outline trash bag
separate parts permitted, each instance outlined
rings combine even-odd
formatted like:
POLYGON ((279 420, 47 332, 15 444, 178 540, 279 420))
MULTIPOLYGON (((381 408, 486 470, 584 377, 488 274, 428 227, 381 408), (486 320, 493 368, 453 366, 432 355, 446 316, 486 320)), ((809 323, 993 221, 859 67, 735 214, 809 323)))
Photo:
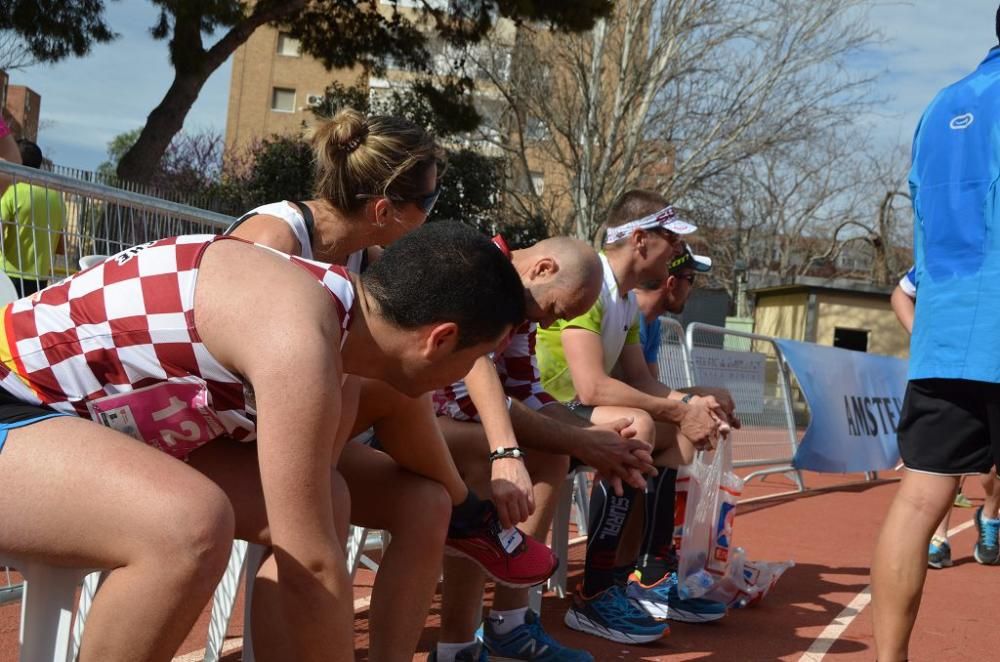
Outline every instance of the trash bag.
MULTIPOLYGON (((678 548, 679 565, 678 572, 680 593, 683 598, 701 597, 726 573, 734 522, 735 508, 742 491, 742 481, 732 470, 732 454, 731 443, 728 439, 721 442, 714 453, 699 453, 691 464, 681 468, 678 474, 676 504, 683 502, 683 516, 680 523, 681 539, 678 548)), ((675 520, 675 535, 678 526, 675 520)))
POLYGON ((723 603, 732 608, 741 608, 753 605, 762 600, 785 571, 794 565, 794 561, 774 562, 750 561, 746 559, 744 549, 738 546, 732 552, 726 574, 709 588, 703 597, 723 603))
POLYGON ((747 560, 744 548, 732 548, 735 511, 744 483, 733 471, 731 442, 725 439, 714 453, 699 453, 692 464, 683 468, 678 472, 674 538, 679 558, 679 592, 683 599, 702 597, 724 603, 734 609, 758 603, 770 590, 785 571, 794 565, 794 561, 772 562, 747 560))

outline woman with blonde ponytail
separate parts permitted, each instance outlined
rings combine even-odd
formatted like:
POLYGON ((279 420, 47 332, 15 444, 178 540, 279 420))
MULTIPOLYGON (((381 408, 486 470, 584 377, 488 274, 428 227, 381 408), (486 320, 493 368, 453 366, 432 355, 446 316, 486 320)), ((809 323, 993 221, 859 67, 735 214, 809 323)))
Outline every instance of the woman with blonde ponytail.
MULTIPOLYGON (((360 396, 353 438, 342 451, 337 467, 351 492, 351 523, 361 526, 388 530, 393 537, 375 579, 370 610, 371 638, 369 660, 409 660, 416 647, 439 576, 446 539, 462 539, 462 554, 472 549, 484 556, 507 555, 509 575, 493 573, 498 581, 512 583, 525 566, 546 566, 538 560, 553 556, 545 546, 524 535, 524 545, 512 551, 503 548, 496 510, 491 502, 479 500, 463 483, 438 427, 429 395, 414 399, 403 396, 389 383, 359 378, 360 396), (371 430, 384 453, 369 446, 371 430)), ((311 138, 315 161, 315 199, 304 201, 283 201, 258 207, 237 220, 228 233, 295 255, 348 267, 349 272, 361 273, 381 248, 423 224, 438 198, 445 157, 433 136, 409 120, 391 116, 367 116, 347 108, 313 129, 311 138)), ((509 442, 514 440, 504 399, 497 397, 497 402, 482 403, 496 437, 509 442)), ((505 496, 518 499, 523 512, 532 512, 531 482, 526 473, 505 496)), ((254 600, 254 629, 270 628, 279 621, 257 612, 272 609, 254 600)), ((258 654, 279 655, 280 651, 263 651, 258 648, 280 640, 280 634, 258 632, 255 638, 258 654)), ((274 568, 266 563, 257 578, 268 577, 274 568)))

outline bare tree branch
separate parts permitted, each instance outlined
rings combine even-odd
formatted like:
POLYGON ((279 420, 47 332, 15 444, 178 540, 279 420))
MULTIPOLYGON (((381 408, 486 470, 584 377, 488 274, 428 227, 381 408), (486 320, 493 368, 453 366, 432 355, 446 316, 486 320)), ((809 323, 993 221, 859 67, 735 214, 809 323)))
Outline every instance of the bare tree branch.
POLYGON ((27 68, 37 63, 37 59, 32 55, 26 43, 12 30, 0 30, 0 70, 8 72, 27 68))

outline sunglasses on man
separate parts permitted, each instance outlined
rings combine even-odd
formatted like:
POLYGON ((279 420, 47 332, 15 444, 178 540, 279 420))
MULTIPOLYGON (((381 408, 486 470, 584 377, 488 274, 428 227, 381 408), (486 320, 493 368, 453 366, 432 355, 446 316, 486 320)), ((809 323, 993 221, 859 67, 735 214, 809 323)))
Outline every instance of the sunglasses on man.
POLYGON ((688 273, 684 274, 675 274, 674 277, 682 280, 686 280, 689 284, 693 285, 695 281, 696 274, 692 273, 688 273))

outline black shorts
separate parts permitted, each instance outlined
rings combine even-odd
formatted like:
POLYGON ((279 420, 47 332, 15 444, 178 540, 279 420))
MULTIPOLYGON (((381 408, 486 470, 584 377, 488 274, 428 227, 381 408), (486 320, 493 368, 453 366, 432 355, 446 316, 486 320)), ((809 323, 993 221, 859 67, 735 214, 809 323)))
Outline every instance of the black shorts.
POLYGON ((43 406, 22 402, 0 386, 0 452, 3 449, 9 430, 28 425, 49 418, 68 415, 43 406))
POLYGON ((591 421, 595 407, 582 404, 579 400, 575 399, 565 404, 568 409, 581 418, 591 423, 591 421))
MULTIPOLYGON (((586 421, 591 422, 592 417, 595 407, 584 405, 575 399, 566 404, 566 407, 575 414, 586 421)), ((578 468, 586 465, 574 456, 570 456, 570 463, 569 472, 571 473, 578 468)))
POLYGON ((945 475, 986 474, 1000 459, 1000 384, 954 379, 920 379, 911 381, 907 386, 898 432, 899 451, 904 464, 910 470, 945 475))

